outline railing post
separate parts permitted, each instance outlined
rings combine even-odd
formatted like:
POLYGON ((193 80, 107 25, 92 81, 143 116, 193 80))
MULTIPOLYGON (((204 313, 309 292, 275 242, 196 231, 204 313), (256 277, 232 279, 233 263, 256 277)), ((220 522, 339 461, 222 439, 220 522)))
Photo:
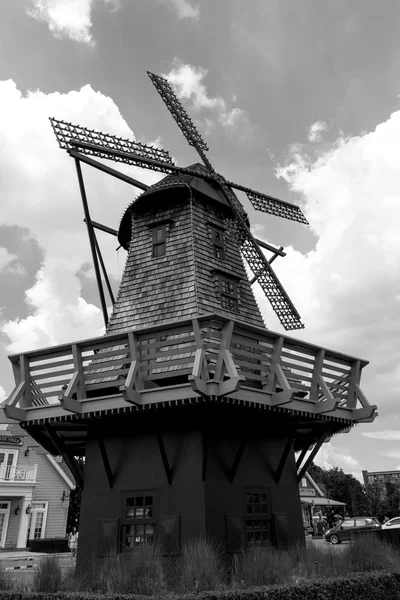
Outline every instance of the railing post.
POLYGON ((72 352, 74 364, 74 371, 78 374, 77 381, 77 387, 76 392, 78 401, 86 398, 86 392, 84 374, 83 368, 82 361, 81 349, 78 344, 72 344, 72 352))
POLYGON ((267 392, 274 393, 276 388, 277 376, 276 368, 279 364, 280 366, 282 347, 283 349, 284 338, 283 336, 279 336, 274 343, 272 352, 271 357, 270 371, 269 371, 267 383, 264 389, 267 392))
POLYGON ((30 377, 29 360, 27 356, 21 353, 20 358, 20 366, 21 380, 25 385, 23 393, 20 400, 20 408, 24 408, 28 407, 32 405, 32 398, 30 377))
POLYGON ((357 385, 359 385, 361 377, 361 367, 360 360, 356 360, 351 363, 350 379, 347 398, 346 407, 352 409, 356 408, 357 402, 357 397, 356 393, 357 389, 357 385))
POLYGON ((325 349, 321 349, 317 351, 314 360, 314 365, 310 389, 310 400, 316 402, 318 401, 318 397, 319 377, 321 376, 325 355, 325 349))

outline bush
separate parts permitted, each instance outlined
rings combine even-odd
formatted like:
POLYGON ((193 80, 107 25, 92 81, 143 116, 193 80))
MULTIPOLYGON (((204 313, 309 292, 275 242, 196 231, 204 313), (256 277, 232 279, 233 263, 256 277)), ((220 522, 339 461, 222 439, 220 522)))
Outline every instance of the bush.
POLYGON ((399 552, 396 548, 382 540, 373 534, 362 534, 356 537, 354 541, 349 546, 347 554, 350 565, 353 572, 360 572, 386 570, 394 570, 399 568, 399 552))
POLYGON ((33 584, 33 590, 36 592, 58 592, 62 585, 63 576, 61 568, 56 557, 49 556, 41 559, 36 570, 34 571, 33 584))
POLYGON ((268 585, 290 581, 292 575, 293 567, 296 561, 295 556, 287 551, 281 551, 274 548, 264 548, 256 547, 244 551, 242 555, 236 555, 232 577, 232 582, 234 586, 255 586, 268 585))
POLYGON ((105 593, 154 595, 164 592, 166 587, 164 571, 161 555, 161 549, 157 544, 151 545, 147 544, 133 549, 117 556, 105 558, 94 565, 92 585, 91 586, 96 592, 105 593))
POLYGON ((221 553, 217 545, 211 543, 202 537, 198 537, 183 544, 182 552, 177 562, 178 580, 178 589, 184 592, 199 592, 207 590, 216 590, 221 589, 224 585, 225 573, 221 557, 221 553))

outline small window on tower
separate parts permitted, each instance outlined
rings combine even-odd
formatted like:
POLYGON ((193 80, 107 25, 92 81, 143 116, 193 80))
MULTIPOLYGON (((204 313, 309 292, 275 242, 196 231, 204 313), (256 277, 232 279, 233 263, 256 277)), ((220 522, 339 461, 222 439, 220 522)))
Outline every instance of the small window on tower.
POLYGON ((225 260, 224 249, 224 242, 223 231, 216 227, 211 227, 212 236, 212 240, 214 255, 217 259, 221 260, 225 260))
POLYGON ((221 305, 224 309, 235 312, 238 312, 238 301, 237 284, 236 282, 225 277, 221 276, 220 281, 220 293, 221 305))
POLYGON ((165 256, 166 252, 166 223, 157 225, 153 228, 153 247, 152 256, 153 258, 165 256))

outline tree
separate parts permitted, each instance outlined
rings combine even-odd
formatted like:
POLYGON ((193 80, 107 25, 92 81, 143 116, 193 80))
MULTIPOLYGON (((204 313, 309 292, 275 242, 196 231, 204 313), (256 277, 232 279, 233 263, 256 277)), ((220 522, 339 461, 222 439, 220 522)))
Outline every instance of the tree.
POLYGON ((369 501, 364 487, 355 477, 350 474, 346 474, 342 469, 335 467, 328 469, 323 469, 313 464, 308 469, 309 474, 318 482, 324 484, 326 492, 326 496, 334 500, 346 503, 346 508, 350 515, 364 515, 369 513, 369 501))

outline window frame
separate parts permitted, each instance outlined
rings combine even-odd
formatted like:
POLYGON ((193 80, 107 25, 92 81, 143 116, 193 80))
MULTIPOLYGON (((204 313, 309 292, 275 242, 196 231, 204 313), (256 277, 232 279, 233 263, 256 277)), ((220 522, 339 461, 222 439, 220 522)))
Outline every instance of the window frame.
POLYGON ((243 490, 243 511, 244 537, 246 546, 269 547, 273 545, 273 528, 272 513, 270 488, 266 487, 245 487, 243 490), (251 494, 265 494, 268 510, 264 513, 247 513, 248 508, 247 495, 251 494), (248 529, 248 523, 257 521, 261 524, 267 522, 268 540, 263 541, 261 540, 258 544, 255 540, 249 543, 249 533, 252 531, 248 529))
POLYGON ((152 227, 152 258, 163 258, 166 254, 166 249, 167 227, 167 223, 161 223, 159 224, 155 224, 152 227), (157 238, 157 232, 161 230, 161 238, 159 241, 157 238), (160 248, 163 251, 160 253, 158 253, 160 248))
POLYGON ((210 223, 209 226, 210 226, 212 243, 214 258, 221 261, 225 261, 225 249, 224 232, 223 228, 222 228, 210 223), (218 241, 217 236, 221 238, 218 241))
MULTIPOLYGON (((155 539, 156 533, 157 520, 156 513, 157 515, 156 502, 157 504, 156 492, 154 489, 150 490, 127 490, 121 491, 121 507, 120 530, 120 551, 128 551, 132 548, 139 547, 147 543, 153 543, 155 539), (126 517, 127 499, 130 498, 141 498, 145 499, 146 497, 152 497, 152 514, 150 518, 142 517, 126 517), (124 527, 142 525, 151 525, 153 529, 153 534, 151 542, 144 539, 131 546, 125 543, 125 539, 129 537, 140 537, 134 534, 129 536, 124 533, 124 527)), ((146 528, 144 528, 143 538, 146 538, 146 528)), ((144 509, 146 506, 146 502, 144 501, 144 509)))
POLYGON ((228 276, 220 274, 219 279, 219 288, 221 307, 225 310, 237 313, 239 312, 238 286, 236 281, 228 276), (232 286, 232 293, 224 287, 224 284, 227 284, 228 286, 232 286), (229 306, 229 302, 233 302, 231 306, 229 306))

